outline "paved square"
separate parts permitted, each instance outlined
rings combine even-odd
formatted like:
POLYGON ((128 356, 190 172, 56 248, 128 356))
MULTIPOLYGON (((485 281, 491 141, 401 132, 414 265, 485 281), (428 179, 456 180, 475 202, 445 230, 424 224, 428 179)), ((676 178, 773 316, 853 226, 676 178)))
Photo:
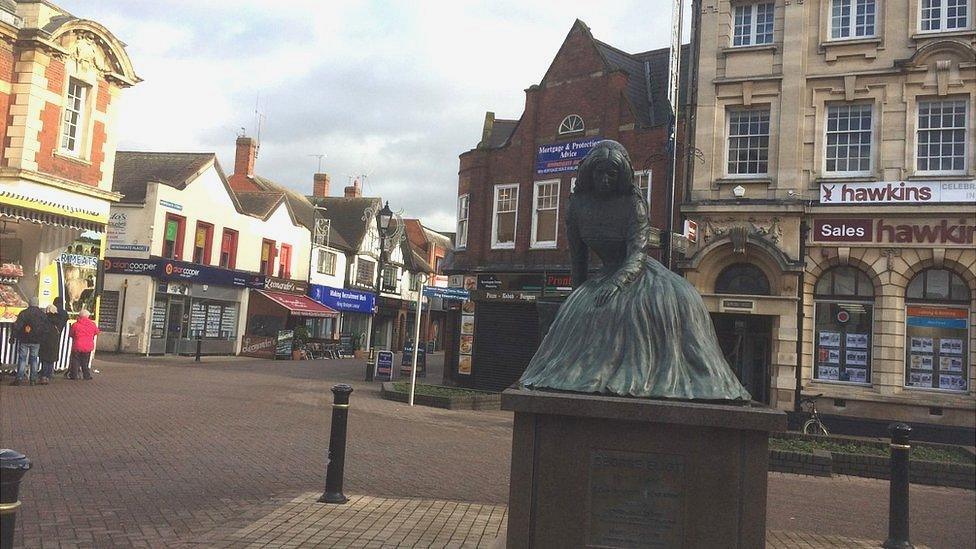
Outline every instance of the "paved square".
MULTIPOLYGON (((35 462, 23 485, 16 544, 25 547, 166 547, 196 543, 217 532, 225 534, 245 528, 302 495, 323 490, 332 384, 347 381, 355 387, 351 402, 345 484, 346 492, 378 498, 405 498, 504 505, 507 500, 511 436, 510 412, 451 411, 405 405, 379 399, 379 384, 364 384, 362 361, 279 362, 237 358, 207 359, 199 365, 187 360, 104 355, 95 363, 100 372, 92 382, 57 380, 44 387, 0 387, 0 446, 20 450, 35 462)), ((818 478, 772 473, 768 486, 768 529, 862 539, 883 539, 886 533, 887 483, 857 478, 818 478)), ((976 495, 973 491, 912 485, 912 540, 935 547, 973 547, 976 543, 972 517, 976 515, 976 495)), ((439 356, 431 359, 431 380, 439 380, 439 356)))

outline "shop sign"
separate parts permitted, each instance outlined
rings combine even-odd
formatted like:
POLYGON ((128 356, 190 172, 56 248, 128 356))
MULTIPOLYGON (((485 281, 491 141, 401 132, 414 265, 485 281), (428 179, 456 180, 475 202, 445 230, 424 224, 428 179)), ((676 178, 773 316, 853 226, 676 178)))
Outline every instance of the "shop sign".
POLYGON ((494 292, 486 291, 483 295, 484 300, 491 301, 524 302, 533 302, 537 300, 538 296, 534 294, 521 292, 494 292))
POLYGON ((249 335, 243 335, 242 342, 241 354, 247 356, 262 358, 274 358, 274 351, 276 339, 272 337, 249 335))
POLYGON ((264 289, 265 277, 260 275, 238 271, 172 260, 157 258, 138 259, 122 258, 107 258, 103 261, 105 273, 112 274, 144 275, 163 280, 172 280, 202 284, 211 284, 219 286, 231 286, 264 289))
POLYGON ((976 202, 976 181, 970 181, 918 182, 897 181, 893 182, 821 183, 820 204, 852 204, 897 203, 913 204, 922 203, 976 202))
POLYGON ((265 277, 263 289, 293 293, 303 294, 303 295, 308 293, 308 284, 303 281, 299 281, 288 279, 284 279, 276 277, 265 277))
POLYGON ((111 213, 109 220, 106 226, 106 237, 109 250, 123 251, 146 252, 150 251, 148 245, 132 243, 130 240, 128 220, 128 212, 121 211, 111 213))
POLYGON ((683 236, 691 243, 696 243, 697 241, 698 223, 692 220, 684 220, 684 232, 683 236))
POLYGON ((550 174, 563 172, 574 171, 583 158, 604 138, 601 137, 588 138, 559 143, 541 145, 537 148, 536 165, 536 173, 541 174, 550 174))
POLYGON ((470 299, 470 293, 466 290, 459 288, 443 288, 424 286, 423 291, 424 296, 431 298, 438 297, 447 300, 453 300, 464 301, 470 299))
POLYGON ((371 314, 375 311, 375 294, 353 290, 337 288, 314 284, 310 284, 309 294, 312 299, 337 311, 371 314))
MULTIPOLYGON (((413 359, 413 345, 408 343, 404 348, 402 357, 400 370, 401 376, 406 377, 411 375, 413 359)), ((417 377, 426 377, 426 350, 421 346, 417 351, 417 377)))
POLYGON ((545 281, 543 274, 484 274, 477 276, 477 289, 485 291, 496 290, 504 290, 530 292, 541 292, 545 281))
POLYGON ((754 309, 754 302, 749 300, 722 300, 722 309, 731 309, 750 310, 754 309))
POLYGON ((878 219, 862 218, 836 219, 823 218, 814 220, 813 242, 864 242, 910 244, 954 244, 973 245, 976 226, 971 219, 948 220, 944 219, 927 222, 909 222, 887 221, 882 218, 878 219))
POLYGON ((292 357, 294 337, 294 330, 281 330, 278 331, 275 343, 274 358, 278 360, 284 359, 289 361, 292 357))
POLYGON ((911 326, 937 328, 966 329, 967 325, 968 312, 964 309, 924 307, 909 306, 907 310, 907 324, 911 326))
POLYGON ((376 366, 375 379, 382 381, 392 381, 393 375, 393 371, 394 353, 391 351, 379 351, 377 354, 377 361, 376 366))
POLYGON ((572 281, 572 276, 569 274, 547 274, 545 280, 545 289, 546 293, 555 292, 570 292, 573 290, 572 281))
POLYGON ((160 199, 159 204, 164 207, 172 209, 178 211, 182 211, 184 207, 180 204, 166 200, 160 199))

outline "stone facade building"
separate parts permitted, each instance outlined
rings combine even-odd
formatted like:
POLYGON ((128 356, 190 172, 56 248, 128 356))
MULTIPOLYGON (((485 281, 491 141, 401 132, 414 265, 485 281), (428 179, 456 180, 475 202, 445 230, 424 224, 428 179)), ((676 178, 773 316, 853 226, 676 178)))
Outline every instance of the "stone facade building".
POLYGON ((972 387, 976 373, 976 250, 972 236, 976 227, 976 147, 976 36, 972 0, 826 0, 807 2, 706 0, 694 3, 692 62, 698 67, 689 84, 693 115, 689 129, 704 161, 691 161, 682 215, 698 224, 698 237, 679 266, 703 294, 731 362, 755 397, 781 409, 793 409, 801 396, 823 395, 817 405, 838 426, 851 419, 879 426, 895 418, 938 429, 973 428, 976 406, 972 387))

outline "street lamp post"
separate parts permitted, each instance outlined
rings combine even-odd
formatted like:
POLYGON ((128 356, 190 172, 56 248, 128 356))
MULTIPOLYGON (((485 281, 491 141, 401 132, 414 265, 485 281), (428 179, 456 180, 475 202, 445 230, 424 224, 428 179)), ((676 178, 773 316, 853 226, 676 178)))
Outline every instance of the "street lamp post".
MULTIPOLYGON (((378 312, 382 287, 383 274, 386 248, 386 238, 394 215, 387 201, 383 208, 377 211, 375 216, 379 238, 379 251, 375 287, 377 313, 374 313, 374 317, 378 312)), ((366 349, 370 356, 375 356, 372 349, 373 335, 372 333, 375 326, 370 325, 367 330, 367 334, 366 349)), ((373 365, 367 364, 367 381, 373 381, 373 365)), ((373 320, 370 316, 371 325, 373 320)))

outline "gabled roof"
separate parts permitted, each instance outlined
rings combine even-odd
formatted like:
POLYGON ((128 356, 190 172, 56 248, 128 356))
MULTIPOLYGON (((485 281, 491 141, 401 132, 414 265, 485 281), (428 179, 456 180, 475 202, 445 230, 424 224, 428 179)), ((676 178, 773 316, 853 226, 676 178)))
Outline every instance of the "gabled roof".
POLYGON ((244 213, 256 217, 263 219, 267 219, 284 199, 283 193, 271 191, 235 191, 244 213))
POLYGON ((495 119, 493 124, 487 142, 483 145, 489 148, 497 148, 503 146, 513 134, 520 120, 495 119))
POLYGON ((321 197, 318 202, 326 209, 324 216, 330 220, 330 242, 337 242, 341 239, 350 251, 356 251, 360 249, 368 227, 367 223, 372 223, 372 220, 364 221, 363 216, 366 209, 381 203, 381 199, 374 197, 321 197))
POLYGON ((425 272, 429 273, 433 271, 424 255, 423 250, 411 243, 409 239, 404 239, 401 243, 401 249, 404 259, 404 265, 407 270, 413 272, 425 272))
MULTIPOLYGON (((249 178, 259 190, 258 192, 272 192, 283 195, 293 216, 296 221, 310 230, 314 230, 314 209, 311 203, 305 196, 298 192, 288 188, 262 176, 254 175, 249 178)), ((244 194, 241 190, 238 194, 244 194)))
POLYGON ((213 164, 232 198, 236 202, 226 183, 226 179, 216 160, 214 153, 152 152, 144 151, 117 151, 116 156, 111 190, 123 194, 122 203, 144 203, 149 183, 158 183, 182 190, 197 176, 213 164))

